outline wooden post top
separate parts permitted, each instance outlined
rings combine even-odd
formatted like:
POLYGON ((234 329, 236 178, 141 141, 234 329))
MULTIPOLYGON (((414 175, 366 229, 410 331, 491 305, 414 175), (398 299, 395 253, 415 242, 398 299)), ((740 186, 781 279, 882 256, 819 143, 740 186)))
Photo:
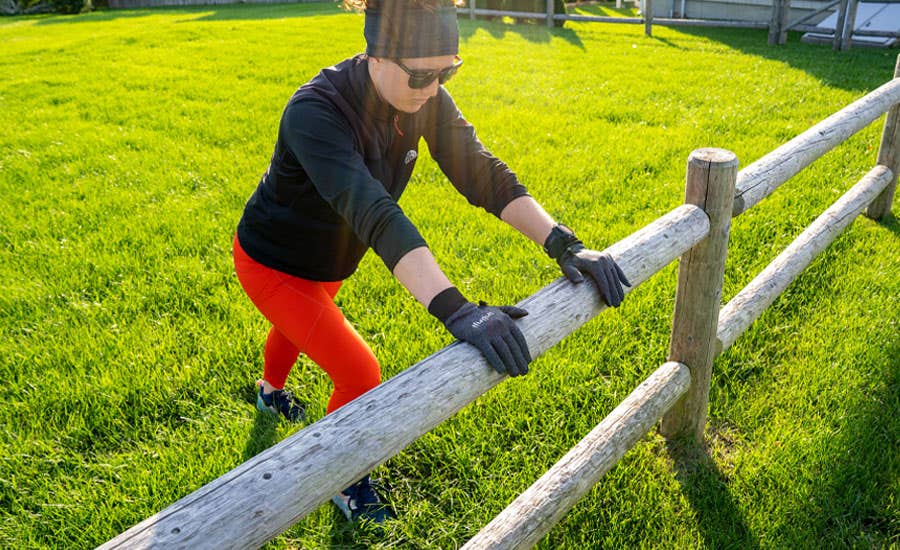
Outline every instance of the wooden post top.
POLYGON ((688 162, 692 164, 696 162, 707 163, 719 165, 725 165, 722 167, 736 167, 738 164, 737 156, 731 151, 719 148, 700 148, 691 152, 688 162))

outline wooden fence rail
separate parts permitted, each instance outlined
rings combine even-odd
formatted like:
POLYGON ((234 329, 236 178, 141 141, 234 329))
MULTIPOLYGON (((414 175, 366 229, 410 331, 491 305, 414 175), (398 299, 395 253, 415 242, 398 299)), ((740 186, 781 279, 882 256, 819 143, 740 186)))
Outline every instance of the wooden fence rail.
POLYGON ((839 144, 870 124, 900 101, 900 79, 895 78, 812 127, 738 172, 733 216, 739 215, 758 203, 786 181, 839 144))
MULTIPOLYGON (((659 387, 662 367, 639 388, 653 387, 653 396, 683 394, 679 401, 654 399, 654 404, 670 404, 652 411, 664 414, 659 431, 668 438, 686 433, 699 441, 704 425, 695 423, 705 419, 709 387, 704 381, 713 357, 729 347, 780 294, 795 277, 870 205, 870 215, 886 216, 898 180, 894 170, 900 163, 900 98, 896 97, 900 76, 900 60, 898 56, 894 80, 810 129, 739 173, 743 188, 736 192, 733 209, 735 216, 761 201, 785 181, 821 155, 888 111, 878 158, 879 164, 836 202, 724 308, 719 308, 721 278, 718 263, 724 264, 729 230, 718 216, 716 206, 707 204, 711 227, 708 237, 680 259, 678 291, 669 360, 687 361, 666 363, 689 369, 690 388, 683 389, 684 379, 668 381, 672 388, 659 387), (683 294, 690 299, 679 314, 679 297, 683 294), (708 335, 708 324, 717 318, 715 336, 708 335), (694 305, 706 302, 707 312, 694 305)), ((530 548, 615 464, 606 458, 624 456, 620 442, 637 440, 645 431, 637 434, 632 423, 616 421, 623 414, 615 412, 472 539, 464 548, 530 548)), ((721 185, 702 186, 704 174, 711 183, 727 174, 727 159, 723 152, 718 159, 722 166, 699 173, 695 160, 709 150, 694 151, 688 166, 686 202, 698 204, 697 196, 702 188, 711 192, 706 202, 714 202, 721 185)), ((637 389, 626 401, 630 403, 637 399, 637 389)), ((648 391, 639 392, 648 399, 648 391)))
POLYGON ((652 0, 645 0, 641 17, 620 17, 554 13, 553 0, 547 0, 546 12, 523 12, 477 8, 477 0, 468 0, 467 6, 459 10, 460 15, 468 14, 468 18, 474 20, 476 16, 511 17, 519 19, 543 19, 548 27, 552 27, 556 21, 591 22, 621 24, 643 24, 645 35, 652 36, 652 26, 679 27, 699 27, 765 29, 769 30, 768 44, 773 45, 781 45, 786 43, 788 30, 833 35, 833 49, 838 50, 848 50, 852 44, 851 36, 862 36, 900 38, 900 32, 890 31, 871 31, 863 29, 854 30, 858 0, 837 0, 828 5, 802 17, 794 22, 787 22, 791 9, 790 0, 773 0, 773 10, 769 22, 710 19, 666 18, 657 18, 653 16, 652 0), (804 23, 819 16, 824 12, 833 10, 839 14, 836 30, 825 29, 804 23))
POLYGON ((874 168, 840 199, 820 216, 746 287, 735 296, 720 312, 717 333, 717 354, 730 347, 734 342, 814 259, 890 184, 894 174, 887 167, 878 165, 874 168))
MULTIPOLYGON (((270 448, 104 544, 101 548, 245 548, 258 546, 282 532, 339 491, 397 453, 505 378, 492 370, 474 347, 456 342, 397 375, 348 404, 270 448)), ((705 211, 695 206, 683 205, 607 249, 636 287, 702 240, 710 229, 705 211)), ((519 322, 533 357, 539 356, 606 308, 593 284, 573 285, 562 277, 519 304, 531 313, 519 322)))
POLYGON ((462 550, 514 548, 530 547, 552 528, 578 500, 586 494, 656 422, 687 390, 691 381, 690 370, 682 363, 668 362, 660 367, 638 387, 579 443, 527 490, 465 545, 462 550))
MULTIPOLYGON (((607 249, 636 287, 680 256, 679 284, 669 361, 663 365, 553 468, 483 530, 467 547, 526 547, 535 543, 663 415, 661 430, 668 437, 685 432, 699 439, 705 422, 711 358, 729 346, 783 290, 868 205, 870 218, 888 215, 900 166, 900 57, 894 79, 735 174, 737 162, 730 152, 713 149, 696 150, 688 162, 686 203, 607 249), (802 168, 888 111, 876 167, 814 222, 792 245, 730 302, 720 310, 721 277, 727 251, 730 218, 754 206, 802 168)), ((342 489, 397 453, 505 378, 490 369, 476 348, 457 342, 430 356, 329 415, 270 448, 104 544, 101 548, 245 548, 258 546, 283 531, 342 489)), ((531 314, 518 322, 534 358, 539 356, 606 308, 592 284, 573 285, 561 277, 520 303, 531 314)))

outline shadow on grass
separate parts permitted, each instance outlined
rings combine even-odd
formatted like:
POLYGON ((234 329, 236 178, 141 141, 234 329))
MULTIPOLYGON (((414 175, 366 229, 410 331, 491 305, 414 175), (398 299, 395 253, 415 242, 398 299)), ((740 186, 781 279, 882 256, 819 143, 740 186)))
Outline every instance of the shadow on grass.
MULTIPOLYGON (((817 480, 810 488, 810 495, 796 512, 799 519, 792 528, 792 544, 818 540, 822 547, 890 547, 900 543, 900 510, 897 503, 896 479, 900 479, 900 379, 900 340, 895 333, 881 329, 887 340, 873 343, 853 358, 854 363, 866 366, 862 391, 851 397, 852 406, 829 427, 833 436, 823 439, 823 458, 816 464, 817 480)), ((703 512, 725 514, 723 522, 733 523, 734 507, 726 488, 727 479, 704 451, 685 450, 677 445, 670 451, 676 463, 684 491, 698 515, 702 532, 703 512)), ((807 316, 811 310, 821 307, 820 303, 803 299, 802 287, 840 290, 842 274, 831 266, 834 258, 858 245, 854 240, 837 238, 798 278, 772 306, 778 317, 789 319, 797 334, 809 332, 807 316)), ((726 390, 732 384, 721 377, 737 378, 739 386, 745 387, 762 374, 761 370, 744 371, 737 365, 728 365, 729 374, 716 370, 713 392, 726 390)), ((900 312, 888 302, 878 316, 881 326, 900 326, 900 312)), ((877 223, 892 233, 894 238, 900 235, 900 224, 895 216, 889 215, 877 223)), ((793 353, 793 348, 778 341, 793 337, 785 334, 770 339, 771 348, 793 353)), ((738 394, 711 396, 711 403, 734 402, 738 394)), ((706 541, 711 548, 721 546, 720 541, 707 536, 706 541)), ((843 368, 839 363, 822 364, 822 369, 843 368)))
POLYGON ((340 15, 349 13, 339 7, 338 2, 309 2, 305 3, 274 4, 256 4, 252 5, 240 4, 228 6, 216 6, 214 10, 205 10, 208 14, 189 21, 211 21, 244 20, 279 19, 299 17, 340 15))
POLYGON ((145 17, 157 15, 183 15, 187 17, 178 21, 179 23, 199 21, 256 20, 295 18, 300 17, 341 15, 346 13, 334 2, 310 2, 306 3, 262 4, 229 4, 190 6, 163 6, 143 8, 115 9, 104 8, 90 13, 69 16, 61 15, 42 16, 36 24, 43 25, 96 22, 102 22, 123 19, 145 17))
POLYGON ((590 15, 614 17, 640 17, 639 11, 634 7, 628 7, 616 8, 616 2, 612 1, 608 2, 586 1, 588 2, 579 2, 569 3, 567 11, 569 15, 590 15))
POLYGON ((860 92, 869 91, 892 79, 897 52, 893 49, 877 50, 865 48, 855 48, 848 51, 838 52, 833 51, 830 46, 801 43, 802 34, 797 32, 789 32, 787 44, 780 46, 769 46, 767 42, 768 31, 763 30, 687 27, 677 27, 678 31, 686 35, 690 35, 721 43, 741 52, 780 62, 808 73, 820 80, 823 84, 836 88, 860 92))
POLYGON ((823 465, 821 481, 811 495, 809 501, 815 540, 823 541, 827 545, 837 544, 852 547, 885 548, 900 544, 900 504, 897 500, 897 481, 900 477, 900 367, 900 342, 895 341, 882 348, 872 349, 866 361, 884 367, 874 370, 866 392, 859 396, 860 408, 843 419, 843 424, 837 428, 836 436, 829 446, 830 454, 823 465))
MULTIPOLYGON (((893 212, 889 212, 882 220, 875 220, 875 222, 892 233, 895 237, 900 237, 900 220, 893 212)), ((900 209, 900 201, 894 201, 899 205, 895 208, 900 209)))
POLYGON ((745 523, 743 515, 730 494, 727 477, 720 471, 705 449, 681 440, 671 440, 666 443, 670 455, 674 462, 676 477, 697 518, 697 526, 707 548, 736 548, 755 549, 760 548, 759 542, 745 523))
POLYGON ((573 45, 585 50, 585 46, 575 31, 565 28, 557 28, 549 29, 543 22, 531 23, 510 23, 499 19, 495 20, 470 20, 465 17, 465 13, 461 10, 459 20, 459 29, 461 41, 466 41, 478 31, 486 32, 495 39, 502 39, 509 33, 516 34, 528 42, 543 44, 549 44, 554 37, 563 39, 573 45))
MULTIPOLYGON (((242 455, 242 461, 246 461, 261 452, 272 446, 275 442, 275 433, 276 427, 280 419, 272 415, 262 413, 257 411, 252 429, 242 455)), ((253 384, 245 397, 248 402, 253 404, 255 411, 256 395, 256 386, 253 384)))

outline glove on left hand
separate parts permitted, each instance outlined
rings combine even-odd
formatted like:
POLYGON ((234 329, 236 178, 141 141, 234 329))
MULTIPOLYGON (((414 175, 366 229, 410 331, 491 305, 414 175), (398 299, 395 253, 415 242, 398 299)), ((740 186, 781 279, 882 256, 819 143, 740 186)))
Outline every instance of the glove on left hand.
POLYGON ((449 287, 436 295, 428 304, 428 311, 442 322, 452 335, 461 341, 469 343, 479 349, 493 368, 501 374, 507 373, 511 376, 526 374, 528 370, 528 365, 532 360, 526 339, 514 321, 528 314, 526 310, 512 306, 490 306, 483 302, 476 305, 470 302, 454 287, 449 287))
POLYGON ((550 257, 555 259, 560 266, 565 276, 573 283, 581 283, 584 279, 583 273, 588 274, 596 284, 604 301, 610 306, 618 307, 624 298, 624 291, 622 285, 631 286, 624 273, 609 254, 603 253, 585 248, 582 243, 569 228, 558 224, 552 230, 545 243, 544 247, 550 257))
POLYGON ((483 302, 478 305, 468 302, 447 318, 444 323, 449 332, 460 340, 471 344, 480 350, 490 364, 498 373, 514 376, 522 375, 528 373, 528 365, 532 360, 525 338, 513 320, 529 314, 526 310, 512 306, 490 306, 483 302))
POLYGON ((583 273, 587 273, 596 283, 605 302, 610 306, 618 307, 624 299, 624 290, 622 285, 631 286, 624 273, 610 255, 587 249, 582 246, 580 250, 568 251, 558 260, 559 265, 567 278, 574 283, 581 283, 584 279, 583 273))

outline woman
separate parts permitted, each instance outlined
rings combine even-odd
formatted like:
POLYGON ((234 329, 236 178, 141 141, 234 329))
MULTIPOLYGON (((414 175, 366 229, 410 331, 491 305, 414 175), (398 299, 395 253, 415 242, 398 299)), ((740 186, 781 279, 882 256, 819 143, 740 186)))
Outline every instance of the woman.
MULTIPOLYGON (((418 231, 396 203, 414 170, 420 137, 452 184, 472 203, 497 216, 540 246, 557 261, 570 281, 580 282, 586 272, 597 284, 606 303, 618 307, 627 278, 609 256, 585 249, 569 228, 557 224, 527 192, 507 166, 485 149, 442 85, 460 68, 456 7, 436 0, 348 0, 350 8, 365 9, 366 52, 326 69, 296 91, 284 110, 271 163, 245 208, 233 243, 236 272, 248 296, 271 324, 264 351, 264 372, 259 384, 257 408, 299 422, 304 407, 282 388, 301 351, 327 372, 335 387, 326 409, 328 414, 380 383, 380 365, 371 350, 332 302, 342 283, 356 269, 367 248, 372 247, 399 282, 458 339, 476 346, 495 370, 515 376, 527 373, 532 356, 514 320, 528 314, 520 308, 472 303, 445 277, 418 231)), ((350 520, 368 518, 379 522, 394 515, 378 498, 367 476, 333 499, 350 520)))

